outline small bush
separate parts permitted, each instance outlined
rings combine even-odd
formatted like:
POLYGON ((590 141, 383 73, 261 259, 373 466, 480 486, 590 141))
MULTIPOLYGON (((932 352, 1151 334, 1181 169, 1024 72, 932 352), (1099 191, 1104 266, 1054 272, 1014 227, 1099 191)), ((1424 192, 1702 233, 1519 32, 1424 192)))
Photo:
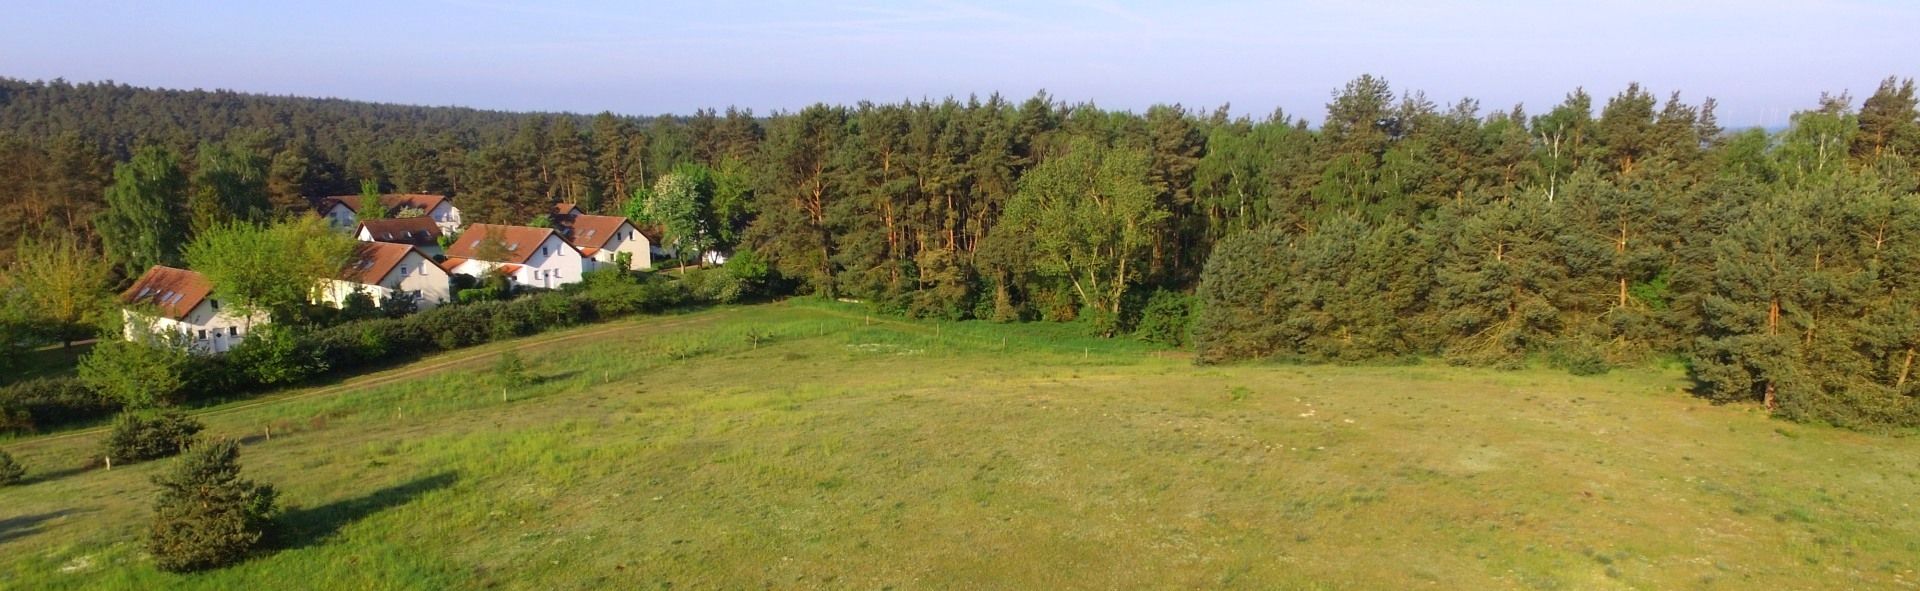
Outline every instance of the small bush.
POLYGON ((112 397, 129 407, 140 408, 169 405, 178 401, 186 385, 183 376, 193 359, 181 344, 153 339, 149 342, 136 342, 110 338, 103 339, 81 360, 77 369, 79 378, 88 388, 112 397))
POLYGON ((4 486, 16 484, 21 481, 25 473, 25 468, 20 464, 9 454, 4 451, 0 451, 0 486, 4 486))
POLYGON ((1141 340, 1178 347, 1186 345, 1189 341, 1189 331, 1194 297, 1175 291, 1157 290, 1146 302, 1133 334, 1141 340))
POLYGON ((235 367, 242 368, 255 383, 263 385, 274 385, 295 383, 326 371, 327 363, 321 351, 311 346, 310 339, 304 338, 294 329, 283 325, 274 324, 254 329, 253 333, 238 346, 228 353, 228 358, 235 367))
POLYGON ((240 478, 239 449, 235 442, 223 439, 195 449, 177 462, 172 471, 153 479, 162 489, 155 505, 148 546, 158 568, 172 572, 187 572, 220 567, 238 562, 263 543, 274 512, 276 491, 271 487, 240 478))
POLYGON ((118 418, 106 441, 106 455, 118 462, 131 463, 161 458, 175 455, 191 446, 205 426, 176 410, 157 414, 127 413, 118 418))
POLYGON ((509 350, 500 354, 493 368, 494 377, 502 387, 522 387, 533 382, 524 362, 516 351, 509 350))

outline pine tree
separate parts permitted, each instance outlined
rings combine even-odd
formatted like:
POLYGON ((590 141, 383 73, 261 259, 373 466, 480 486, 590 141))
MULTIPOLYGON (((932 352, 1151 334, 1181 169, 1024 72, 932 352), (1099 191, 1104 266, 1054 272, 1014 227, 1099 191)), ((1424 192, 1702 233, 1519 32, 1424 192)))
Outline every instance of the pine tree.
POLYGON ((238 443, 223 439, 197 446, 175 463, 170 473, 155 476, 152 481, 162 489, 155 504, 147 547, 159 569, 174 572, 187 572, 217 568, 238 562, 264 543, 275 511, 276 492, 272 487, 241 478, 238 443))
POLYGON ((7 486, 19 483, 25 474, 25 468, 15 460, 13 456, 4 451, 0 451, 0 486, 7 486))
POLYGON ((1654 111, 1656 99, 1637 83, 1632 83, 1621 93, 1608 101, 1595 128, 1606 162, 1613 172, 1622 176, 1631 175, 1653 151, 1659 140, 1655 127, 1654 111))
POLYGON ((1920 159, 1920 98, 1916 98, 1915 80, 1890 77, 1881 83, 1876 92, 1865 100, 1861 107, 1858 118, 1860 133, 1854 137, 1851 147, 1852 156, 1868 162, 1889 155, 1899 155, 1911 160, 1920 159))
POLYGON ((1563 254, 1554 240, 1562 233, 1559 212, 1543 200, 1524 198, 1453 210, 1445 214, 1443 224, 1452 228, 1450 242, 1438 272, 1438 300, 1444 325, 1451 333, 1445 353, 1451 358, 1470 363, 1511 364, 1530 350, 1541 350, 1554 341, 1562 327, 1561 292, 1567 280, 1563 254))

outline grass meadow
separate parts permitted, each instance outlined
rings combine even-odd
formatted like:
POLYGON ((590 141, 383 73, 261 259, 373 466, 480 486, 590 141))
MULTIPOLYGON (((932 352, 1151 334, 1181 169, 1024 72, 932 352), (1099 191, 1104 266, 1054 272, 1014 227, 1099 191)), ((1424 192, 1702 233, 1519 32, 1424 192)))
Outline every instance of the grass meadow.
POLYGON ((1075 326, 908 322, 870 317, 852 305, 793 302, 606 323, 436 356, 382 372, 199 410, 212 435, 242 439, 245 474, 278 487, 286 509, 274 547, 235 567, 185 576, 156 571, 141 546, 160 462, 99 469, 99 431, 86 431, 0 441, 29 468, 28 484, 0 489, 0 586, 9 589, 607 589, 1172 589, 1896 589, 1920 587, 1920 441, 1780 422, 1751 407, 1709 405, 1687 395, 1678 368, 1649 368, 1581 378, 1550 370, 1493 371, 1440 365, 1195 367, 1187 357, 1132 342, 1084 338, 1075 326), (494 354, 516 348, 537 382, 506 392, 487 373, 494 354))

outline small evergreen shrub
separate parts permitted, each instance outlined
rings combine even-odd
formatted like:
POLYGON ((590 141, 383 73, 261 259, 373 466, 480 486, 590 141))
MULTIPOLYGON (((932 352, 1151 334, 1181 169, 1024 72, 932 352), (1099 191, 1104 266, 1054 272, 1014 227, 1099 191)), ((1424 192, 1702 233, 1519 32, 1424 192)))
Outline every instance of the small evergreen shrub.
POLYGON ((176 410, 157 414, 137 413, 124 413, 117 419, 106 441, 106 454, 116 462, 131 463, 166 457, 178 454, 192 445, 205 426, 176 410))
POLYGON ((25 468, 20 464, 9 454, 4 451, 0 451, 0 486, 4 486, 16 484, 21 481, 25 473, 25 468))
POLYGON ((239 446, 231 440, 222 439, 194 449, 179 460, 170 472, 153 478, 162 491, 156 501, 147 547, 160 569, 172 572, 189 572, 226 566, 242 560, 265 541, 275 509, 276 491, 271 487, 240 478, 239 446))

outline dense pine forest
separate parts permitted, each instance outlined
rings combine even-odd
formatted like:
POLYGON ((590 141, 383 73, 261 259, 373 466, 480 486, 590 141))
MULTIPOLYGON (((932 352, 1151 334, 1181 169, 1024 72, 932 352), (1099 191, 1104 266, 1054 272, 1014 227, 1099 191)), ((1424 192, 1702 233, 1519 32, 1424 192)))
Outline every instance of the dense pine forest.
POLYGON ((1789 418, 1867 428, 1920 425, 1920 388, 1913 375, 1920 330, 1920 128, 1913 81, 1889 78, 1864 99, 1821 94, 1781 132, 1722 129, 1711 101, 1634 86, 1599 96, 1577 88, 1545 111, 1483 107, 1469 98, 1445 105, 1365 75, 1332 94, 1319 125, 1282 111, 1257 119, 1169 104, 1137 113, 1062 102, 1046 96, 818 106, 763 116, 737 109, 661 117, 519 113, 94 84, 0 80, 0 260, 8 261, 5 321, 73 337, 96 316, 29 281, 59 267, 48 253, 104 253, 111 284, 155 263, 180 263, 180 246, 207 227, 310 213, 314 197, 375 190, 451 194, 471 222, 528 224, 558 202, 658 222, 683 252, 729 251, 729 266, 762 267, 778 291, 862 300, 894 314, 951 319, 1083 322, 1091 332, 1192 346, 1202 363, 1268 358, 1351 363, 1433 357, 1468 365, 1554 364, 1578 373, 1667 359, 1683 360, 1707 399, 1757 402, 1789 418))

